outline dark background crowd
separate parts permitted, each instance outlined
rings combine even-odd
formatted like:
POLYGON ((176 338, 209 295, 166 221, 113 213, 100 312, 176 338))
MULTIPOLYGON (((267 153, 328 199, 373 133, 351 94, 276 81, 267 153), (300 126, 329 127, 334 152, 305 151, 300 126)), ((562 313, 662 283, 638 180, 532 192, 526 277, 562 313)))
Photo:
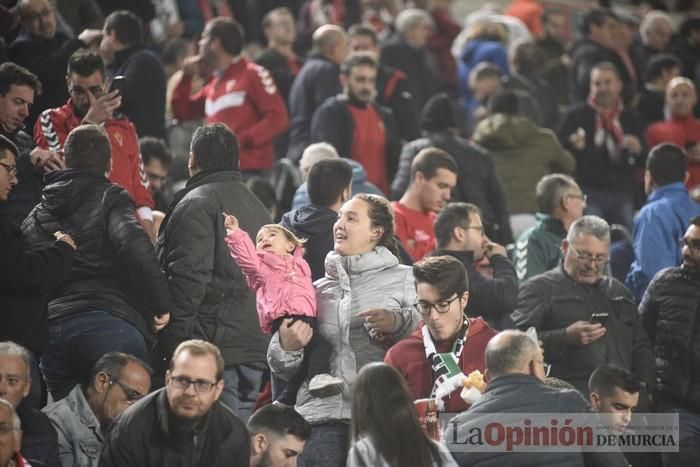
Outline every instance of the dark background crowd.
MULTIPOLYGON (((700 153, 700 5, 691 0, 611 2, 516 0, 492 3, 440 0, 0 0, 0 466, 180 465, 301 466, 370 465, 574 465, 691 466, 700 460, 700 153), (453 452, 427 435, 412 401, 433 398, 440 412, 474 415, 495 412, 597 412, 623 434, 633 412, 675 413, 680 417, 680 449, 672 453, 569 453, 558 456, 453 452), (486 374, 486 388, 476 401, 461 398, 462 381, 475 370, 486 374), (272 224, 300 246, 273 256, 278 239, 263 235, 272 224), (254 243, 247 255, 234 254, 233 234, 223 216, 254 243), (311 296, 302 314, 295 297, 304 282, 311 296), (279 318, 271 329, 263 314, 279 318), (321 360, 311 349, 324 344, 321 360)), ((467 430, 476 419, 456 417, 455 431, 467 430)))

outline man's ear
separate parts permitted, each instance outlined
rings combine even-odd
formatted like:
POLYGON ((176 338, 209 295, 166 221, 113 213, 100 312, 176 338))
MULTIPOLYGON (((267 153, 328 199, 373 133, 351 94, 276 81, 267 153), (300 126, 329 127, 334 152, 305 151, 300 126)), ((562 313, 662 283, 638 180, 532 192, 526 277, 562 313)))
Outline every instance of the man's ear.
POLYGON ((562 253, 562 257, 566 256, 569 246, 569 243, 567 239, 565 238, 564 238, 561 243, 561 244, 560 248, 562 253))
POLYGON ((255 455, 259 455, 263 453, 267 448, 268 442, 266 437, 264 433, 257 433, 252 436, 251 442, 252 454, 255 455))
POLYGON ((190 174, 190 176, 194 175, 198 170, 198 167, 194 156, 192 152, 190 152, 188 160, 188 170, 190 174))
POLYGON ((463 310, 467 305, 469 297, 469 292, 467 291, 465 291, 460 298, 460 303, 463 310))
POLYGON ((111 383, 111 379, 107 373, 103 372, 99 372, 95 377, 93 384, 94 390, 99 393, 103 393, 107 391, 111 383))
POLYGON ((597 410, 600 403, 600 397, 598 393, 594 392, 591 392, 589 396, 589 400, 592 407, 596 410, 597 410))
POLYGON ((459 226, 455 226, 453 229, 452 234, 453 237, 456 241, 461 242, 463 241, 466 235, 464 229, 459 226))
POLYGON ((347 87, 348 83, 348 76, 342 73, 339 76, 341 86, 344 90, 347 87))

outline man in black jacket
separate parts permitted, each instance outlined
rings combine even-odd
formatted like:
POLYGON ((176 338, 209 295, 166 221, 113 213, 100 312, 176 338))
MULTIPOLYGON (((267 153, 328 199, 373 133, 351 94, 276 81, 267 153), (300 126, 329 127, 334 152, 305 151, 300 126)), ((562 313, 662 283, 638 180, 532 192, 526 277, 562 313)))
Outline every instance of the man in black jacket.
POLYGON ((66 279, 49 292, 49 347, 42 356, 41 365, 45 380, 54 400, 65 397, 76 384, 86 381, 97 360, 106 353, 116 351, 128 353, 145 361, 149 359, 149 345, 154 339, 153 331, 167 323, 171 305, 171 298, 166 279, 159 267, 152 244, 135 217, 135 208, 131 196, 120 187, 109 182, 105 176, 111 165, 111 146, 104 129, 96 124, 76 127, 68 136, 64 145, 64 155, 68 169, 55 171, 47 175, 41 203, 34 208, 22 225, 26 243, 34 250, 45 248, 62 232, 72 234, 81 246, 66 279))
POLYGON ((348 50, 347 43, 348 39, 346 33, 342 28, 332 25, 325 25, 318 28, 313 34, 313 47, 312 52, 294 81, 289 94, 290 141, 287 157, 293 161, 298 162, 304 150, 310 144, 310 135, 311 121, 315 111, 327 99, 339 93, 341 89, 339 78, 340 65, 345 60, 348 50))
POLYGON ((434 224, 437 243, 437 250, 431 253, 430 256, 450 255, 456 258, 463 263, 467 271, 470 287, 470 298, 465 310, 469 316, 482 316, 495 329, 502 329, 512 327, 508 315, 514 310, 517 303, 518 285, 515 268, 508 258, 504 246, 489 240, 485 233, 479 208, 472 204, 458 202, 449 204, 439 212, 434 224), (483 259, 487 257, 493 270, 493 278, 484 277, 476 268, 476 263, 483 259))
POLYGON ((209 342, 198 340, 189 340, 180 344, 175 351, 166 374, 165 387, 147 396, 125 411, 114 421, 105 439, 99 463, 102 467, 154 466, 222 467, 227 466, 248 467, 250 454, 250 439, 245 425, 225 406, 218 400, 224 388, 224 361, 218 348, 209 342))
MULTIPOLYGON (((653 380, 653 360, 649 340, 641 324, 629 291, 615 278, 602 275, 609 259, 610 228, 604 220, 595 216, 584 216, 572 224, 562 245, 563 262, 560 266, 525 282, 520 290, 517 307, 511 317, 520 329, 535 327, 543 344, 546 357, 552 365, 552 375, 570 383, 585 394, 591 372, 604 363, 614 364, 631 372, 651 387, 653 380)), ((642 411, 648 406, 644 392, 639 402, 642 411)))
MULTIPOLYGON (((458 415, 450 421, 444 438, 456 461, 460 466, 478 467, 497 466, 520 467, 545 465, 575 467, 593 466, 624 467, 629 466, 621 452, 600 452, 583 450, 580 446, 570 446, 567 450, 555 449, 556 441, 551 442, 552 449, 548 452, 546 443, 533 453, 532 443, 526 453, 517 448, 508 453, 498 449, 469 449, 466 443, 477 427, 484 431, 492 421, 496 425, 515 424, 524 417, 537 419, 536 414, 562 413, 562 423, 565 416, 571 414, 584 425, 593 426, 597 425, 595 416, 581 394, 571 389, 560 389, 545 384, 546 371, 542 352, 533 338, 522 332, 510 330, 499 333, 490 340, 485 350, 485 360, 489 381, 483 396, 466 411, 458 415), (591 415, 587 418, 580 418, 587 413, 591 415)), ((533 433, 537 431, 536 422, 532 425, 533 433)), ((544 421, 541 416, 539 424, 544 421)))
POLYGON ((325 276, 325 257, 334 247, 333 226, 337 219, 339 208, 351 197, 352 168, 349 163, 341 159, 326 159, 315 163, 310 169, 307 180, 307 190, 310 202, 293 211, 286 213, 281 219, 280 224, 291 230, 300 237, 306 239, 304 256, 310 267, 314 281, 325 276))
POLYGON ((378 62, 370 53, 358 52, 350 55, 343 63, 341 69, 341 82, 343 86, 343 93, 326 100, 315 113, 311 122, 310 142, 327 142, 333 146, 341 157, 346 157, 361 163, 367 174, 367 179, 385 193, 389 193, 389 183, 396 171, 400 149, 400 142, 393 114, 390 109, 379 106, 374 103, 378 62))
POLYGON ((162 62, 156 54, 144 47, 141 22, 135 14, 128 11, 114 11, 106 18, 100 47, 100 51, 106 64, 109 77, 124 76, 126 80, 120 91, 122 98, 122 104, 119 110, 126 115, 136 127, 139 137, 150 136, 165 139, 165 114, 166 76, 162 62))
POLYGON ((657 411, 678 413, 680 424, 680 451, 676 453, 664 453, 664 465, 687 466, 696 465, 700 455, 700 438, 697 434, 700 426, 700 374, 697 370, 697 363, 700 359, 699 329, 700 305, 700 216, 691 220, 683 239, 683 262, 681 266, 668 268, 657 273, 647 290, 639 307, 642 324, 649 336, 655 353, 656 385, 654 395, 657 411))
POLYGON ((513 241, 505 195, 502 185, 496 174, 493 160, 484 149, 460 137, 458 131, 456 108, 446 93, 438 93, 430 99, 423 110, 421 118, 421 128, 426 136, 404 145, 400 156, 398 169, 391 186, 391 199, 400 199, 410 183, 411 164, 416 155, 424 148, 435 147, 443 150, 452 156, 458 166, 458 180, 451 197, 452 201, 460 201, 474 204, 481 209, 487 237, 495 242, 505 245, 513 241))
POLYGON ((189 170, 191 177, 184 189, 176 194, 171 210, 161 224, 157 249, 160 262, 167 275, 174 302, 171 321, 159 337, 166 355, 170 355, 180 342, 192 338, 204 339, 212 342, 220 348, 225 361, 223 402, 245 421, 256 399, 265 363, 267 343, 259 325, 254 293, 248 288, 244 275, 237 263, 233 261, 224 240, 225 234, 222 212, 231 213, 238 218, 242 229, 254 236, 262 226, 271 222, 268 212, 260 201, 243 185, 238 167, 239 159, 238 143, 234 135, 223 123, 201 126, 195 131, 190 148, 189 170))

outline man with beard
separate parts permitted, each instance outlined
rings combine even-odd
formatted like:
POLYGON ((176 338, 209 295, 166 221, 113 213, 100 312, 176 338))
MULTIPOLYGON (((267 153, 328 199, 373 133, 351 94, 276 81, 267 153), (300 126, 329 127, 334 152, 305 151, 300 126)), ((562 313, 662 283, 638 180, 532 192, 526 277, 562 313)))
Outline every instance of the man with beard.
POLYGON ((646 291, 639 308, 642 323, 651 341, 655 355, 655 375, 657 383, 654 394, 657 412, 679 413, 680 433, 680 452, 664 453, 664 465, 683 466, 696 465, 700 454, 700 438, 698 434, 700 426, 700 374, 697 370, 697 362, 700 357, 700 347, 697 342, 700 334, 699 316, 700 290, 700 217, 694 217, 682 240, 683 262, 681 266, 664 269, 656 275, 646 291))
POLYGON ((248 429, 251 440, 251 448, 250 467, 295 467, 299 456, 303 451, 306 439, 310 436, 311 426, 301 415, 292 408, 281 404, 272 404, 264 407, 257 411, 248 421, 248 429))
POLYGON ((103 125, 109 138, 112 149, 112 164, 109 176, 110 181, 123 187, 132 197, 136 206, 140 223, 151 239, 155 238, 152 210, 154 203, 149 191, 140 154, 138 138, 134 125, 123 115, 115 113, 121 104, 121 97, 118 91, 107 92, 105 84, 105 68, 101 57, 94 53, 82 50, 72 55, 69 60, 66 81, 71 98, 61 107, 46 110, 42 112, 34 127, 34 136, 38 147, 56 152, 62 155, 64 143, 71 130, 83 124, 92 124, 103 125))
POLYGON ((102 467, 123 466, 156 466, 177 465, 217 467, 249 465, 249 438, 245 425, 234 414, 218 401, 224 387, 223 373, 224 361, 218 348, 209 342, 198 340, 189 340, 180 344, 175 351, 165 378, 165 387, 148 395, 114 421, 105 439, 99 463, 102 467))
POLYGON ((376 185, 384 193, 389 193, 389 182, 396 171, 400 149, 396 127, 392 112, 373 103, 376 93, 377 61, 369 52, 351 54, 341 65, 341 83, 343 87, 343 93, 329 99, 315 112, 311 124, 311 142, 329 142, 342 157, 348 157, 362 164, 367 174, 368 181, 376 185))
POLYGON ((602 62, 595 65, 590 72, 590 87, 588 99, 571 107, 565 114, 557 132, 561 144, 574 155, 576 162, 576 180, 587 195, 588 213, 605 218, 608 222, 622 224, 631 230, 634 213, 634 193, 637 188, 635 177, 635 167, 643 160, 642 129, 638 116, 623 105, 621 97, 623 82, 615 65, 609 62, 602 62))

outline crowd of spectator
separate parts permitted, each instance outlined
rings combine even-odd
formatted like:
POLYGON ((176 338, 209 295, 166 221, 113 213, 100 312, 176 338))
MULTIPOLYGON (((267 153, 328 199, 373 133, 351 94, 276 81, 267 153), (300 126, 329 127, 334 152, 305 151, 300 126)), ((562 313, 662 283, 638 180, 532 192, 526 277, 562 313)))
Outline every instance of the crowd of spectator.
POLYGON ((364 466, 695 466, 700 458, 700 170, 700 19, 692 2, 560 2, 512 0, 503 9, 488 3, 459 20, 453 0, 9 0, 0 2, 0 467, 175 466, 305 467, 364 466), (615 434, 625 434, 633 412, 678 415, 678 449, 672 452, 591 451, 511 452, 450 450, 449 439, 461 437, 494 414, 578 413, 597 417, 615 434), (427 424, 427 406, 452 417, 444 432, 427 424), (486 382, 467 394, 461 391, 480 372, 486 382))

